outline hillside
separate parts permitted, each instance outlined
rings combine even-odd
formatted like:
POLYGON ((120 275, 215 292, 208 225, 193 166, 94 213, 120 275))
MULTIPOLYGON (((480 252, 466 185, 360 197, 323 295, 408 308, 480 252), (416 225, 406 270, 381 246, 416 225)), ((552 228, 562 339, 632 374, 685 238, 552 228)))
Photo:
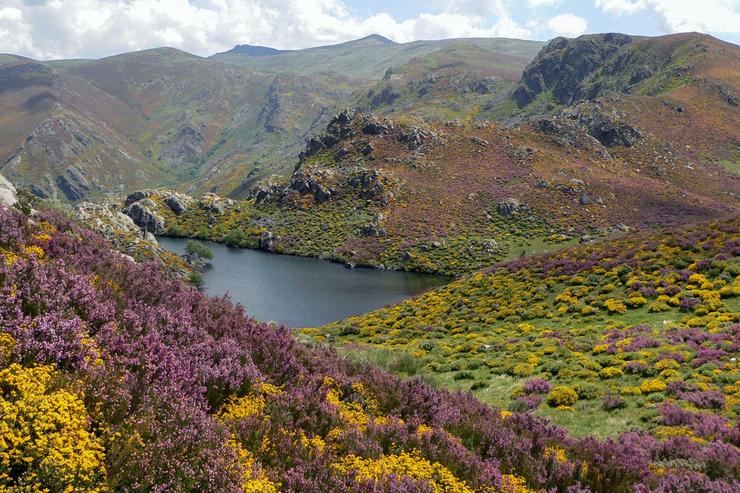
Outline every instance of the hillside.
POLYGON ((458 275, 527 253, 553 249, 638 228, 688 224, 738 212, 738 178, 716 165, 693 160, 679 148, 647 131, 631 126, 637 122, 632 113, 617 113, 608 101, 582 104, 555 118, 545 118, 507 128, 495 124, 427 123, 414 119, 392 120, 348 110, 336 115, 324 133, 310 140, 290 180, 260 185, 252 191, 252 198, 215 215, 201 208, 176 216, 162 206, 170 234, 195 236, 278 252, 324 257, 350 264, 458 275), (262 236, 271 238, 269 245, 263 245, 262 236))
POLYGON ((359 79, 372 80, 380 80, 389 68, 403 65, 416 57, 422 57, 458 44, 463 44, 478 47, 486 51, 493 52, 506 58, 517 59, 521 63, 527 64, 537 53, 542 46, 542 42, 497 38, 477 38, 453 39, 434 41, 417 41, 409 43, 397 43, 378 35, 372 35, 364 38, 335 45, 272 53, 268 56, 257 56, 247 53, 237 47, 230 51, 215 55, 210 58, 267 72, 276 73, 290 72, 308 74, 331 72, 359 79))
POLYGON ((143 122, 142 118, 119 100, 107 93, 96 88, 80 78, 61 73, 43 64, 27 59, 18 59, 0 64, 0 107, 3 117, 0 121, 0 170, 18 184, 29 186, 40 196, 74 200, 99 192, 135 187, 146 182, 163 180, 167 173, 147 160, 128 138, 143 122))
POLYGON ((156 263, 135 264, 110 248, 101 238, 52 213, 40 212, 33 220, 0 206, 0 397, 2 430, 0 486, 9 490, 96 491, 304 492, 345 491, 367 492, 434 491, 520 493, 545 489, 587 491, 670 490, 678 484, 700 493, 737 489, 738 455, 725 432, 695 442, 678 435, 661 440, 630 432, 610 442, 569 438, 564 431, 526 413, 498 412, 471 397, 433 389, 419 379, 401 380, 368 365, 347 362, 328 350, 310 349, 295 342, 287 331, 253 321, 226 299, 208 299, 180 281, 170 280, 156 263))
POLYGON ((680 228, 660 233, 636 234, 500 264, 400 304, 323 327, 302 330, 316 341, 329 341, 354 348, 391 362, 400 354, 408 354, 395 369, 413 369, 445 387, 472 391, 480 400, 514 410, 525 410, 549 418, 579 435, 606 436, 633 429, 646 429, 659 438, 682 435, 699 442, 722 434, 735 435, 738 416, 738 332, 740 325, 740 270, 738 242, 738 218, 729 221, 680 228))
MULTIPOLYGON (((609 99, 616 110, 630 113, 635 119, 635 126, 650 131, 658 137, 674 144, 679 151, 692 159, 719 163, 738 173, 738 103, 740 95, 740 47, 697 32, 652 38, 641 38, 615 34, 583 36, 572 40, 558 38, 550 42, 527 68, 512 97, 524 115, 543 113, 555 114, 563 108, 586 100, 609 99)), ((503 104, 490 113, 504 115, 511 107, 503 104)))
POLYGON ((452 81, 433 91, 435 102, 414 93, 406 99, 420 114, 435 117, 476 113, 474 107, 490 99, 490 94, 467 99, 470 87, 487 92, 480 86, 493 83, 485 78, 500 74, 505 80, 495 84, 496 95, 510 88, 534 54, 532 43, 507 40, 437 41, 410 46, 382 42, 373 37, 337 46, 290 52, 239 48, 234 56, 270 60, 289 55, 276 70, 222 63, 220 56, 205 59, 171 48, 152 49, 95 60, 67 60, 40 62, 7 55, 0 64, 0 77, 3 81, 0 106, 5 110, 0 137, 0 168, 19 185, 33 188, 35 194, 74 202, 149 186, 167 186, 190 192, 214 191, 242 198, 261 179, 290 173, 291 161, 311 135, 319 131, 340 107, 357 104, 378 82, 371 76, 349 70, 329 73, 322 70, 308 71, 302 67, 319 67, 319 58, 337 61, 337 52, 345 63, 366 67, 370 57, 378 56, 379 63, 402 64, 411 61, 415 80, 444 71, 445 59, 473 50, 457 68, 452 81), (417 54, 439 59, 428 68, 417 54), (445 96, 446 92, 456 94, 456 101, 445 96))

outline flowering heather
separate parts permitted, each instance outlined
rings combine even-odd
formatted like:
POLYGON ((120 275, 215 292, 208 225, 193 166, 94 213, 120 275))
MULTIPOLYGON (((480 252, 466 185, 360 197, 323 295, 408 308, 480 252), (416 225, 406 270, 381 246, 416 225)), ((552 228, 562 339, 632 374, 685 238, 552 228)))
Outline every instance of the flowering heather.
MULTIPOLYGON (((707 437, 700 443, 677 436, 663 443, 645 434, 630 434, 608 441, 570 438, 564 430, 530 414, 497 411, 468 394, 435 390, 419 379, 400 380, 372 366, 344 360, 328 349, 311 349, 295 342, 288 330, 255 322, 224 298, 207 298, 181 281, 168 279, 159 264, 134 264, 111 249, 103 239, 53 213, 42 213, 31 221, 18 213, 0 208, 0 409, 0 488, 8 491, 303 492, 520 492, 544 490, 573 491, 652 491, 689 477, 697 491, 729 491, 737 486, 738 458, 736 446, 707 437), (47 439, 54 453, 41 452, 35 438, 47 439), (52 422, 43 414, 57 409, 52 422), (679 466, 662 467, 670 460, 679 466)), ((536 392, 545 391, 544 384, 536 383, 536 392)))
POLYGON ((687 440, 693 443, 718 441, 737 447, 736 428, 740 410, 740 274, 737 244, 739 220, 735 219, 659 232, 642 232, 609 241, 594 242, 544 255, 532 256, 505 263, 461 279, 397 305, 318 328, 304 329, 303 333, 318 341, 333 340, 342 343, 408 353, 433 379, 451 388, 468 390, 490 404, 512 410, 527 411, 568 428, 576 436, 620 437, 620 433, 639 429, 661 441, 687 440), (659 418, 661 406, 671 404, 692 417, 681 420, 659 418), (689 306, 680 302, 689 298, 697 301, 689 306), (542 402, 533 397, 547 393, 542 402))

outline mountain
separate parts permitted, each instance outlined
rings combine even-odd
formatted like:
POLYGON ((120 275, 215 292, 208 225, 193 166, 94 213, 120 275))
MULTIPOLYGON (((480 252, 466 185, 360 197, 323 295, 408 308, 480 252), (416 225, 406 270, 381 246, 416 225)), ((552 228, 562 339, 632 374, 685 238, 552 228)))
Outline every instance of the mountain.
POLYGON ((228 51, 220 54, 242 54, 252 56, 270 56, 282 53, 284 53, 289 50, 280 50, 273 48, 261 46, 256 46, 245 44, 243 45, 237 45, 232 49, 228 51))
MULTIPOLYGON (((531 414, 493 409, 467 394, 434 389, 420 378, 398 379, 374 366, 340 358, 335 351, 298 344, 287 329, 254 321, 224 298, 207 298, 183 281, 170 279, 156 263, 137 264, 123 257, 101 238, 58 214, 41 211, 31 219, 0 205, 0 405, 4 441, 0 485, 7 489, 97 491, 304 492, 456 492, 460 493, 554 491, 679 491, 732 491, 737 489, 736 433, 721 413, 694 413, 665 404, 655 419, 665 434, 659 439, 641 433, 624 433, 609 441, 573 438, 565 430, 531 414)), ((696 358, 707 362, 685 386, 672 383, 670 389, 703 406, 719 402, 713 386, 723 378, 731 388, 733 377, 718 367, 727 333, 723 329, 709 334, 696 358)), ((541 336, 542 354, 574 343, 572 358, 583 361, 582 334, 550 332, 541 336)), ((628 342, 620 331, 609 334, 601 360, 606 362, 612 345, 646 344, 640 331, 628 342)), ((547 397, 566 414, 574 391, 555 386, 547 397)), ((684 353, 684 343, 667 351, 659 366, 671 372, 684 353)), ((721 250, 724 237, 691 232, 685 239, 717 240, 705 252, 721 250)), ((704 332, 677 331, 674 335, 700 346, 704 332)), ((688 282, 715 282, 714 265, 688 282)), ((525 392, 543 393, 547 380, 525 386, 525 392)), ((662 380, 651 380, 644 392, 656 397, 662 380)), ((467 336, 468 354, 481 342, 467 336)), ((424 327, 419 332, 437 335, 438 327, 424 327)), ((520 335, 504 343, 518 348, 520 335)), ((566 359, 559 368, 563 376, 571 363, 566 359)), ((578 362, 572 362, 573 370, 583 371, 578 362)))
POLYGON ((118 99, 78 77, 57 71, 43 64, 25 58, 0 64, 0 107, 4 116, 0 124, 0 167, 5 175, 18 184, 32 187, 36 194, 46 197, 60 196, 72 200, 107 190, 122 190, 139 184, 163 179, 167 174, 145 158, 128 137, 144 123, 142 117, 118 99))
POLYGON ((473 45, 505 57, 519 57, 525 64, 533 58, 542 46, 541 42, 496 38, 479 38, 453 39, 434 41, 419 41, 408 43, 395 43, 381 36, 373 35, 364 38, 339 44, 278 53, 268 57, 256 57, 232 51, 215 55, 211 59, 235 64, 270 73, 290 72, 308 74, 331 72, 358 79, 380 80, 389 68, 408 63, 412 58, 427 55, 435 51, 457 44, 473 45))
POLYGON ((269 173, 281 172, 281 157, 295 154, 303 145, 304 135, 330 114, 332 107, 350 94, 348 81, 339 77, 259 74, 246 69, 204 59, 174 49, 158 49, 75 63, 22 61, 0 65, 0 103, 5 111, 0 140, 3 172, 20 185, 31 187, 41 197, 58 197, 72 201, 156 184, 181 185, 187 189, 239 186, 249 172, 269 167, 269 173))
POLYGON ((534 54, 533 43, 510 40, 445 41, 398 45, 377 35, 339 45, 255 57, 240 52, 229 55, 249 59, 277 59, 284 70, 268 72, 220 61, 221 55, 206 59, 171 48, 160 48, 99 59, 40 62, 7 55, 0 67, 5 89, 0 95, 0 104, 6 110, 0 142, 0 169, 18 184, 43 197, 75 201, 153 186, 167 186, 194 193, 212 191, 243 198, 260 179, 291 174, 292 160, 311 135, 321 130, 341 107, 363 104, 364 97, 379 81, 302 69, 316 66, 320 61, 366 67, 370 55, 387 64, 399 60, 416 66, 397 69, 417 81, 429 73, 428 81, 439 76, 448 80, 424 99, 419 93, 408 93, 407 100, 421 115, 470 114, 491 95, 469 96, 468 86, 492 84, 481 79, 504 73, 506 81, 496 85, 496 95, 510 87, 534 54), (464 61, 448 69, 449 60, 464 53, 464 61), (445 104, 444 90, 456 93, 455 100, 445 104), (429 59, 412 59, 422 52, 429 59))

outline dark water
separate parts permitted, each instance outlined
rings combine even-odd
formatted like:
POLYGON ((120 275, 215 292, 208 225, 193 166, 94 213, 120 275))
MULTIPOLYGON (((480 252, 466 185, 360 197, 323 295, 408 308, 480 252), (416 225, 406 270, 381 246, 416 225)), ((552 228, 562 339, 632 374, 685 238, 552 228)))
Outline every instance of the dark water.
MULTIPOLYGON (((205 242, 214 254, 212 266, 203 272, 205 292, 210 295, 230 294, 232 300, 243 305, 247 313, 261 321, 274 321, 294 327, 313 327, 397 302, 449 281, 447 278, 414 273, 396 272, 361 268, 349 269, 341 265, 318 259, 269 254, 255 250, 230 248, 221 244, 205 242)), ((157 238, 161 246, 182 255, 187 240, 176 238, 157 238)))

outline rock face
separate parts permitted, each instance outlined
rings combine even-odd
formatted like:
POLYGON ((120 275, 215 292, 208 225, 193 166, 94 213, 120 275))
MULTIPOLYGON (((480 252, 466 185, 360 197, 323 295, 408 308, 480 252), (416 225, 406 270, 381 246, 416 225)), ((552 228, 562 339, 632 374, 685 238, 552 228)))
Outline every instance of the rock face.
POLYGON ((205 138, 202 133, 191 125, 184 125, 177 130, 171 138, 162 154, 162 158, 166 160, 171 164, 178 165, 195 162, 201 156, 203 152, 202 148, 205 143, 205 138))
POLYGON ((12 183, 7 180, 3 175, 0 175, 0 203, 9 207, 15 205, 17 202, 16 190, 12 183))
POLYGON ((92 186, 76 166, 69 166, 62 174, 57 177, 57 185, 59 188, 70 201, 76 201, 88 196, 92 186))
POLYGON ((124 209, 125 214, 129 216, 133 221, 137 225, 143 229, 155 235, 165 232, 165 223, 164 218, 152 211, 156 209, 156 203, 147 198, 132 204, 124 209))
POLYGON ((555 38, 543 49, 524 71, 521 82, 513 94, 519 107, 524 107, 536 99, 538 95, 551 90, 555 100, 561 104, 569 104, 583 97, 585 92, 583 82, 593 73, 601 67, 624 46, 632 42, 633 38, 625 34, 606 34, 582 36, 575 39, 555 38))
POLYGON ((607 148, 618 146, 632 147, 644 136, 626 120, 629 116, 612 111, 606 113, 598 103, 583 102, 564 110, 557 116, 550 118, 542 118, 532 122, 532 126, 539 131, 557 138, 560 142, 578 148, 586 148, 600 145, 607 148))
POLYGON ((234 207, 234 201, 231 199, 221 197, 213 193, 205 193, 198 202, 198 205, 202 208, 212 213, 220 215, 224 214, 228 208, 234 207))
POLYGON ((132 218, 119 210, 117 205, 109 203, 97 204, 89 202, 83 202, 74 207, 74 214, 83 223, 102 234, 111 241, 117 235, 127 235, 131 237, 150 242, 156 246, 156 240, 150 233, 143 230, 136 224, 132 218))

